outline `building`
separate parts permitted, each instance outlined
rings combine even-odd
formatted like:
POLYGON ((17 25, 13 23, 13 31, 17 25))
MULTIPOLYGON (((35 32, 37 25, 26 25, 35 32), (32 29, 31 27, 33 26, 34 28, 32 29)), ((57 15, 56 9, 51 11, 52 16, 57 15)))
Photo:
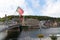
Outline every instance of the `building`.
POLYGON ((55 21, 53 24, 53 27, 57 27, 58 25, 59 24, 55 21))

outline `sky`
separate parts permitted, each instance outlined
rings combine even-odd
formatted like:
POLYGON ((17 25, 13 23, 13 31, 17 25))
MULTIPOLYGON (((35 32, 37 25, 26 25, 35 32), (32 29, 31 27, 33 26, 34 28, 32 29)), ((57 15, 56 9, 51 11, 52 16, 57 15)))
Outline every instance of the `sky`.
POLYGON ((11 15, 19 15, 18 11, 17 13, 16 10, 18 6, 22 8, 24 10, 24 14, 22 15, 32 15, 45 16, 58 17, 60 17, 60 0, 0 0, 0 17, 4 17, 6 15, 4 14, 11 15))

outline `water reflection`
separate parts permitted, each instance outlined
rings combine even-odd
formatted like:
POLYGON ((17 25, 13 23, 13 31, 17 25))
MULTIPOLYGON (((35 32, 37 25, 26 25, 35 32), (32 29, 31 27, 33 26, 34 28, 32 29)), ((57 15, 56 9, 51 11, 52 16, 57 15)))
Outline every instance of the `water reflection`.
POLYGON ((29 36, 32 38, 37 38, 38 33, 39 34, 43 34, 45 37, 49 37, 50 34, 57 34, 55 35, 60 34, 60 28, 49 28, 47 29, 41 29, 41 32, 40 29, 35 29, 31 31, 24 31, 26 32, 23 31, 21 35, 21 39, 22 38, 29 36))

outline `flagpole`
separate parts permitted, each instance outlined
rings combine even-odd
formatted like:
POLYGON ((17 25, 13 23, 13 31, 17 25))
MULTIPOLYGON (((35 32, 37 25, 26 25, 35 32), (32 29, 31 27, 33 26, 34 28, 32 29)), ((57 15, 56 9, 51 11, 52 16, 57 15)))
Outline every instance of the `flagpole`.
POLYGON ((24 13, 23 9, 22 9, 18 6, 16 11, 19 13, 19 14, 21 25, 24 25, 24 18, 23 13, 24 13))
POLYGON ((23 15, 22 26, 25 26, 25 19, 23 15))

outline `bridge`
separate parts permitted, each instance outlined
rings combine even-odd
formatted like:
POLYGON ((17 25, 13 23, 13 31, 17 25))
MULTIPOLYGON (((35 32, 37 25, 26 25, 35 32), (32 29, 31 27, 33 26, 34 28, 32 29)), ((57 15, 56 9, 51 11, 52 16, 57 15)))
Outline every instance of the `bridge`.
MULTIPOLYGON (((11 25, 6 25, 6 27, 1 30, 0 31, 1 32, 11 29, 15 27, 18 27, 22 25, 16 24, 9 24, 11 25)), ((4 23, 3 25, 5 25, 4 23)))
POLYGON ((17 40, 17 39, 20 34, 22 30, 20 26, 22 25, 18 24, 12 24, 8 25, 2 24, 2 29, 0 29, 0 33, 4 32, 8 34, 7 35, 5 39, 3 40, 11 40, 9 39, 17 40), (16 29, 13 28, 18 28, 21 30, 19 31, 14 31, 16 29), (14 30, 11 30, 13 29, 14 29, 14 30), (11 39, 11 37, 12 37, 12 38, 11 39))

